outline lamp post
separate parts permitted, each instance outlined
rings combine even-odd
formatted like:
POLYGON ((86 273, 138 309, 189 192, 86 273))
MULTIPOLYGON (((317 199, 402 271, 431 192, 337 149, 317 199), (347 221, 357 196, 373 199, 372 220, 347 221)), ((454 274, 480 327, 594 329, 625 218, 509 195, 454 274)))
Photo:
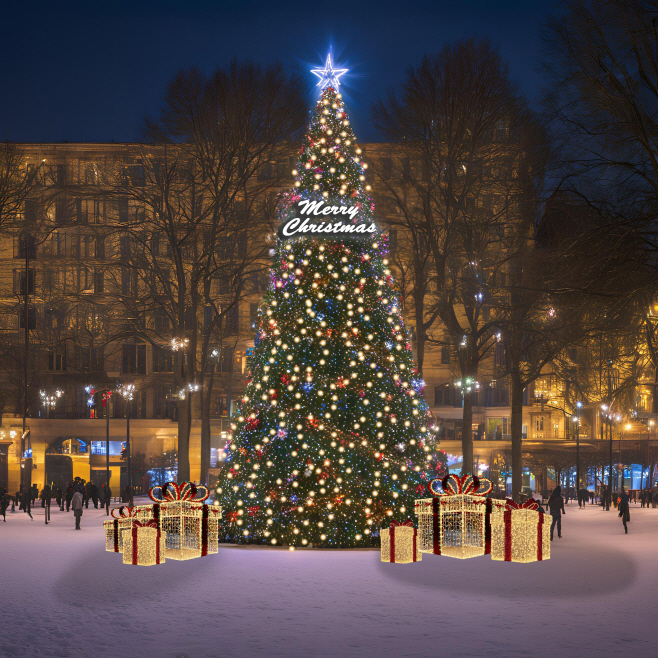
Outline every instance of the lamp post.
POLYGON ((117 384, 117 393, 123 397, 125 403, 126 415, 126 447, 127 469, 127 473, 129 496, 129 501, 130 506, 133 506, 133 495, 132 482, 131 459, 130 432, 130 416, 129 411, 130 407, 129 402, 132 401, 135 391, 135 385, 131 383, 127 384, 117 384))
MULTIPOLYGON (((187 421, 184 427, 179 419, 178 463, 179 467, 178 471, 180 476, 182 471, 185 477, 189 476, 189 450, 191 419, 191 404, 188 398, 187 411, 187 421), (185 437, 180 436, 184 432, 185 437)), ((174 352, 181 351, 180 366, 180 378, 181 386, 185 386, 182 382, 189 378, 189 372, 186 372, 185 363, 185 353, 189 346, 190 342, 188 338, 178 338, 174 337, 171 341, 171 347, 174 352)), ((178 400, 185 400, 185 388, 180 388, 178 394, 178 400)))
POLYGON ((655 420, 649 420, 649 427, 647 433, 647 462, 648 466, 647 481, 647 489, 650 485, 650 473, 651 469, 650 448, 650 444, 651 432, 655 424, 655 420))
POLYGON ((580 460, 579 439, 580 417, 580 411, 582 407, 582 402, 578 401, 576 404, 577 411, 576 430, 576 491, 577 497, 580 490, 580 460))
POLYGON ((110 455, 110 425, 109 404, 112 394, 112 389, 106 389, 97 391, 94 385, 89 385, 84 388, 89 397, 87 403, 90 407, 95 405, 94 397, 97 393, 102 395, 103 406, 105 410, 106 426, 105 454, 106 456, 106 490, 105 501, 106 515, 109 516, 110 496, 106 495, 110 488, 110 465, 109 461, 110 455))

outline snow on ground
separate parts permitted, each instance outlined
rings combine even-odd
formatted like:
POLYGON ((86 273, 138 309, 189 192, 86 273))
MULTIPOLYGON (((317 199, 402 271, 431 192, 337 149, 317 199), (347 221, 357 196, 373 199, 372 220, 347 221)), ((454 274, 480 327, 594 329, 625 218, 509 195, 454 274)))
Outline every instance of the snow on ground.
POLYGON ((304 551, 221 546, 219 554, 185 562, 170 561, 155 567, 123 566, 119 554, 105 552, 101 510, 84 510, 81 531, 74 531, 74 515, 52 508, 52 524, 45 526, 41 507, 34 509, 34 523, 23 512, 7 513, 7 523, 0 522, 0 657, 52 658, 75 656, 110 658, 303 657, 434 656, 501 656, 507 657, 657 655, 655 621, 658 574, 656 567, 658 535, 658 510, 632 509, 628 536, 615 512, 592 507, 582 510, 570 503, 563 521, 563 539, 553 541, 551 561, 526 565, 494 562, 487 557, 463 560, 427 555, 416 565, 381 564, 378 550, 304 551))

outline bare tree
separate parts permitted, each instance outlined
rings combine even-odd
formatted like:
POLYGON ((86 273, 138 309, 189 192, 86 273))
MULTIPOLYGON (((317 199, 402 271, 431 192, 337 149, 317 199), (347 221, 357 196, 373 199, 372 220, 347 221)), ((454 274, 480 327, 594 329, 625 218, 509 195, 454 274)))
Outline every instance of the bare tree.
POLYGON ((432 258, 431 275, 435 281, 438 316, 448 332, 458 359, 463 397, 462 451, 464 472, 470 471, 473 465, 472 398, 480 364, 491 352, 498 326, 492 292, 507 260, 502 237, 518 217, 515 177, 523 164, 519 157, 519 136, 529 119, 529 113, 498 51, 490 42, 472 39, 445 46, 438 54, 425 57, 419 66, 410 68, 400 94, 392 93, 373 108, 373 121, 418 169, 406 179, 414 191, 404 201, 405 215, 413 217, 422 231, 432 258))

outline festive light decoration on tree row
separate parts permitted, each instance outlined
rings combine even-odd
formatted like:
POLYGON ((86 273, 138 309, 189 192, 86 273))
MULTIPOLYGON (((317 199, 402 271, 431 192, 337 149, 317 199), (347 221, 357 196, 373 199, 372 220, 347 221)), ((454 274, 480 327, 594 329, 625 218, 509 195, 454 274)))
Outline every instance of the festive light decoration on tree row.
POLYGON ((410 511, 414 496, 433 478, 434 439, 429 428, 433 421, 423 397, 423 382, 417 377, 399 300, 388 263, 386 238, 380 232, 328 235, 327 226, 371 226, 375 209, 365 179, 366 164, 357 145, 342 97, 333 86, 326 86, 315 108, 294 174, 295 190, 283 196, 279 217, 288 218, 301 209, 317 224, 315 233, 299 233, 277 242, 271 273, 271 284, 263 300, 246 391, 234 422, 227 454, 228 470, 218 479, 217 498, 227 512, 223 535, 230 541, 264 543, 273 545, 342 547, 378 545, 378 528, 394 516, 410 511))
POLYGON ((433 498, 416 500, 415 509, 418 519, 421 552, 430 553, 463 559, 491 553, 491 542, 492 524, 499 522, 505 505, 504 501, 486 498, 493 486, 489 480, 468 474, 461 477, 451 475, 429 482, 429 491, 433 494, 433 498))

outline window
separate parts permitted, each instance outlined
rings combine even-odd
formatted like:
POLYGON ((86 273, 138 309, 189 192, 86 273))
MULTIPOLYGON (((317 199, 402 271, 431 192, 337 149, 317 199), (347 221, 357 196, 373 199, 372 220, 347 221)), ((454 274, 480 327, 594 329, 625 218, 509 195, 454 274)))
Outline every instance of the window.
POLYGON ((239 332, 239 307, 237 301, 227 312, 225 317, 226 319, 225 329, 227 334, 235 334, 239 332))
POLYGON ((120 256, 122 260, 128 261, 131 256, 131 241, 130 236, 123 235, 120 239, 120 256))
POLYGON ((495 346, 495 365, 499 367, 505 367, 505 347, 503 342, 497 342, 495 346))
POLYGON ((454 402, 455 396, 454 391, 454 387, 449 384, 443 384, 435 387, 435 400, 434 402, 435 406, 452 406, 454 402))
MULTIPOLYGON (((26 274, 24 269, 14 269, 13 273, 14 287, 14 293, 21 296, 25 296, 26 292, 25 287, 26 274)), ((28 275, 28 294, 34 294, 35 290, 35 271, 33 268, 29 268, 28 275)))
POLYGON ((250 303, 250 324, 251 328, 255 328, 258 320, 258 311, 259 303, 250 303))
POLYGON ((137 293, 137 274, 128 267, 122 267, 121 270, 122 290, 122 294, 126 296, 135 296, 137 293))
POLYGON ((450 350, 449 346, 442 346, 441 349, 441 363, 442 365, 446 365, 450 364, 450 350))
POLYGON ((36 259, 36 245, 34 236, 27 234, 22 234, 15 237, 14 244, 14 258, 24 259, 28 256, 29 259, 36 259), (26 245, 27 247, 27 254, 26 253, 26 245))
POLYGON ((48 369, 51 371, 66 371, 66 360, 64 351, 58 348, 54 348, 48 352, 48 369))
POLYGON ((247 257, 247 248, 248 244, 246 231, 241 231, 238 236, 238 249, 237 251, 238 259, 243 260, 247 257))
POLYGON ((219 368, 220 372, 233 372, 233 365, 234 353, 232 349, 227 347, 223 347, 221 352, 219 360, 219 368))
POLYGON ((139 345, 126 345, 122 346, 122 374, 146 374, 146 344, 141 344, 139 345))
POLYGON ((93 289, 95 294, 100 294, 104 293, 104 271, 97 268, 94 271, 93 289))
POLYGON ((539 416, 535 418, 535 430, 538 431, 544 431, 544 418, 543 416, 539 416))
POLYGON ((94 257, 98 259, 105 259, 105 241, 103 236, 98 236, 95 238, 94 249, 94 257))
POLYGON ((69 218, 68 213, 67 203, 65 199, 57 199, 55 202, 55 223, 58 225, 62 225, 66 224, 69 218))
POLYGON ((171 351, 161 347, 154 346, 152 351, 153 371, 155 373, 169 373, 173 372, 173 354, 171 351))
POLYGON ((208 329, 211 325, 213 321, 214 315, 214 310, 212 306, 208 305, 204 307, 204 329, 208 329))
POLYGON ((118 217, 120 222, 124 223, 128 223, 128 199, 123 199, 118 199, 118 217))
POLYGON ((506 417, 502 418, 489 418, 487 422, 487 427, 486 436, 487 440, 499 440, 508 439, 510 432, 510 419, 506 417))
POLYGON ((217 258, 221 261, 225 261, 232 260, 235 254, 236 248, 236 241, 235 236, 220 236, 218 239, 217 258))
POLYGON ((93 372, 98 373, 102 373, 103 356, 103 352, 102 348, 86 346, 75 345, 74 349, 75 367, 79 372, 89 373, 93 372))
POLYGON ((66 237, 65 233, 61 232, 54 232, 51 236, 51 240, 50 255, 57 257, 66 257, 66 237))
POLYGON ((176 419, 176 407, 172 392, 172 387, 169 385, 162 385, 154 387, 154 416, 162 418, 167 418, 176 419))
MULTIPOLYGON (((36 311, 35 307, 30 305, 28 308, 28 329, 36 329, 36 311)), ((25 329, 25 306, 22 304, 19 308, 19 329, 25 329)))
POLYGON ((93 222, 97 224, 99 223, 103 223, 105 219, 105 201, 99 200, 93 200, 93 222))
POLYGON ((161 334, 165 334, 170 332, 170 320, 165 309, 160 307, 155 310, 154 317, 154 321, 155 331, 161 334))

